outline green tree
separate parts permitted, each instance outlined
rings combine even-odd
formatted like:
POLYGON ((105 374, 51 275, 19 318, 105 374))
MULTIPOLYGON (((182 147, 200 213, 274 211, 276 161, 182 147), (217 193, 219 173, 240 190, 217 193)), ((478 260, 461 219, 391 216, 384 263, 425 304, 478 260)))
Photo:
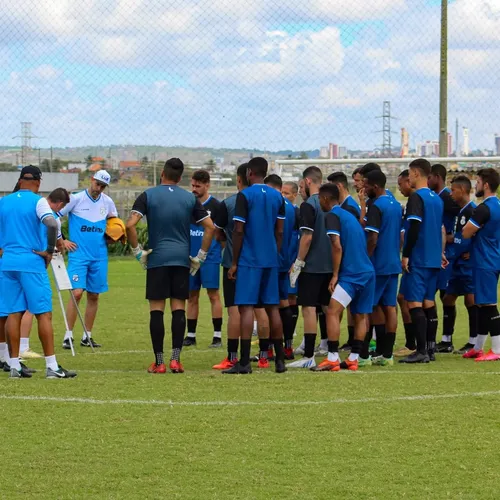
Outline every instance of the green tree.
POLYGON ((211 159, 206 162, 205 163, 204 165, 207 171, 208 170, 210 172, 214 171, 216 167, 216 163, 215 160, 211 159))

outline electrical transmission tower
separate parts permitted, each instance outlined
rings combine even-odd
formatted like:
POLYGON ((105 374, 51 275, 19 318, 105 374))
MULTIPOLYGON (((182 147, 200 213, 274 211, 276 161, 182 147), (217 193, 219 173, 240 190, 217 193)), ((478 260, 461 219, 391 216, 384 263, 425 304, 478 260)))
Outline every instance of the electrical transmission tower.
POLYGON ((28 160, 29 155, 32 149, 31 142, 31 138, 39 138, 32 134, 32 122, 21 122, 21 135, 12 138, 21 138, 22 142, 21 149, 21 166, 25 166, 28 160))
POLYGON ((391 115, 391 101, 383 101, 383 115, 376 118, 382 118, 383 124, 382 131, 382 150, 381 152, 383 157, 392 157, 392 140, 391 136, 394 133, 391 128, 391 121, 397 118, 391 115))

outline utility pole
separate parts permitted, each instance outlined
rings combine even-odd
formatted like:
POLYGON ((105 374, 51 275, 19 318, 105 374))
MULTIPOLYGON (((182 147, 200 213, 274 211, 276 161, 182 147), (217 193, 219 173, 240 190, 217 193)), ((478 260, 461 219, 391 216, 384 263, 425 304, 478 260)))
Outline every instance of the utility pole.
POLYGON ((391 137, 393 132, 391 129, 391 121, 396 118, 391 115, 391 101, 383 101, 383 115, 376 118, 382 118, 383 124, 382 131, 377 131, 382 133, 382 156, 387 158, 392 157, 392 139, 391 137))
POLYGON ((448 110, 447 99, 447 85, 448 63, 448 0, 441 0, 441 40, 440 63, 440 93, 439 116, 439 153, 440 157, 447 157, 447 114, 448 110))
POLYGON ((53 164, 53 148, 51 145, 50 150, 50 159, 49 170, 52 174, 53 164))
POLYGON ((455 138, 456 136, 455 151, 455 155, 456 157, 460 156, 459 141, 459 135, 458 137, 459 131, 459 122, 457 117, 456 122, 456 133, 455 138))
POLYGON ((32 129, 31 131, 32 122, 21 122, 21 135, 13 137, 13 139, 18 138, 22 138, 21 155, 21 166, 25 166, 28 160, 28 156, 32 149, 31 142, 31 138, 37 138, 37 136, 32 135, 32 129))
POLYGON ((38 148, 38 167, 41 168, 41 148, 38 148))
POLYGON ((156 186, 157 184, 157 168, 156 157, 156 153, 154 152, 152 153, 153 169, 153 185, 156 186))

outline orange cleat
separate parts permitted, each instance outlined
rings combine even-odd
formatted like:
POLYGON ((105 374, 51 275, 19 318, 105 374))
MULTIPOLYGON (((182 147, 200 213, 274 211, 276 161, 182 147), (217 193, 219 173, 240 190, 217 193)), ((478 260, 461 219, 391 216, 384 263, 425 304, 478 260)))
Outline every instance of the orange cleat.
POLYGON ((496 361, 500 360, 500 356, 499 354, 495 354, 491 349, 488 353, 484 354, 481 356, 475 358, 475 362, 495 361, 496 361))
POLYGON ((327 371, 334 371, 332 372, 340 371, 340 361, 336 361, 334 362, 330 361, 326 359, 318 365, 309 369, 312 371, 318 372, 327 371))
POLYGON ((259 358, 258 363, 258 368, 265 369, 270 368, 270 365, 268 359, 264 358, 259 358))
POLYGON ((231 361, 226 357, 222 362, 213 366, 212 368, 216 370, 224 370, 232 368, 237 362, 238 360, 236 359, 232 361, 231 361))
POLYGON ((157 365, 156 363, 152 363, 148 369, 148 373, 162 374, 166 373, 166 365, 162 363, 163 364, 157 365))
POLYGON ((341 370, 342 369, 346 369, 352 371, 357 371, 358 369, 358 360, 352 361, 348 359, 350 358, 346 358, 340 365, 341 370))
POLYGON ((171 360, 170 363, 169 367, 171 372, 174 373, 184 373, 184 369, 182 364, 178 361, 174 360, 171 360))
POLYGON ((474 347, 463 354, 462 357, 466 359, 471 359, 480 357, 484 355, 484 354, 483 350, 475 350, 474 347))

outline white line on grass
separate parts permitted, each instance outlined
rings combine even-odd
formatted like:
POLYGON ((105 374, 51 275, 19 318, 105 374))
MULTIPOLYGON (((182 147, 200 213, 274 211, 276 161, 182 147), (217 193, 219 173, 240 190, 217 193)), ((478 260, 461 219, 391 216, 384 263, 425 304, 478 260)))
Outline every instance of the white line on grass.
POLYGON ((0 399, 9 400, 66 403, 73 403, 103 405, 118 405, 175 406, 212 406, 216 407, 225 406, 308 406, 352 404, 381 403, 451 399, 474 397, 500 396, 500 390, 494 391, 473 392, 450 394, 430 394, 373 398, 346 399, 342 398, 319 401, 278 401, 274 400, 268 401, 186 401, 152 400, 114 399, 104 400, 91 398, 73 397, 58 397, 27 395, 0 395, 0 399))

